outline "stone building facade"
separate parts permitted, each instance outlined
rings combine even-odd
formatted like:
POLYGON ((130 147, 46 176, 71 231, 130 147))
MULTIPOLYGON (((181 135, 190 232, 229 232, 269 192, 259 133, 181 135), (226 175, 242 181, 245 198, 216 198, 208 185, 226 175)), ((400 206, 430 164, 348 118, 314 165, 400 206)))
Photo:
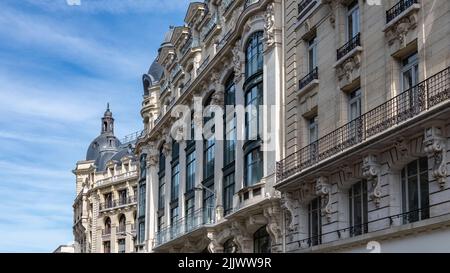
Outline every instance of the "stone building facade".
POLYGON ((127 253, 135 251, 137 204, 138 162, 133 152, 134 144, 139 134, 127 137, 121 142, 114 135, 114 119, 108 105, 102 121, 101 134, 91 143, 87 152, 86 160, 78 161, 73 172, 76 177, 76 196, 73 206, 74 212, 73 229, 76 251, 87 253, 127 253))
POLYGON ((136 151, 141 162, 139 197, 145 196, 145 206, 138 206, 139 226, 137 235, 139 251, 160 252, 282 252, 282 221, 279 194, 274 190, 276 161, 280 159, 282 113, 281 109, 283 96, 282 0, 212 0, 190 3, 184 20, 186 25, 170 28, 159 50, 157 59, 143 79, 144 87, 144 99, 142 113, 147 135, 136 144, 136 151), (240 116, 225 106, 233 106, 256 110, 240 116), (260 105, 273 106, 273 111, 262 111, 260 105), (185 105, 183 113, 176 110, 185 105))
POLYGON ((286 252, 367 252, 369 248, 389 252, 450 251, 450 183, 448 166, 450 162, 450 1, 414 0, 358 1, 344 0, 285 0, 285 36, 286 116, 283 160, 277 163, 277 182, 275 188, 281 192, 283 208, 286 212, 286 252))

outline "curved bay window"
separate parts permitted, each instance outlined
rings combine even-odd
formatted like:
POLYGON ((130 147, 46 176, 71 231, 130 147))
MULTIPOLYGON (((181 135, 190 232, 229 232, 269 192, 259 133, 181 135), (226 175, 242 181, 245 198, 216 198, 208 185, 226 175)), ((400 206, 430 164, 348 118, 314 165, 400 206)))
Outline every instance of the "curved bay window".
POLYGON ((263 175, 263 155, 260 149, 261 142, 259 133, 262 126, 262 115, 260 107, 263 103, 263 42, 263 32, 256 32, 251 35, 247 43, 246 52, 246 78, 244 86, 245 96, 245 104, 246 108, 245 123, 246 142, 244 145, 244 186, 250 186, 259 182, 263 175))
POLYGON ((225 99, 224 129, 225 127, 224 135, 225 139, 224 144, 224 167, 223 171, 224 175, 223 192, 223 200, 224 214, 227 215, 232 211, 233 205, 233 198, 235 191, 235 160, 236 138, 236 118, 234 109, 235 105, 235 92, 236 90, 234 80, 234 76, 231 76, 227 81, 225 85, 225 99))
POLYGON ((429 201, 429 190, 428 167, 428 157, 423 157, 410 163, 401 171, 402 187, 402 204, 404 215, 404 223, 410 223, 430 218, 429 201))
POLYGON ((271 251, 271 240, 269 235, 266 229, 266 226, 263 226, 255 232, 253 236, 254 244, 254 253, 270 253, 271 251))

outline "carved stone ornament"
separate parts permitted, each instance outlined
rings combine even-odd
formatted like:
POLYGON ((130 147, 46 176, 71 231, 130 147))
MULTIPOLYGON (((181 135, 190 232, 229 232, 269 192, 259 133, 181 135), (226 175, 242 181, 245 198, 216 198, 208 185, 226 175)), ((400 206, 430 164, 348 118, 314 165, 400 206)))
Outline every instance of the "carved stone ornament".
POLYGON ((406 46, 406 38, 409 32, 417 27, 417 18, 418 14, 417 13, 413 13, 408 16, 401 19, 393 25, 386 30, 385 34, 387 38, 388 43, 391 47, 397 40, 399 43, 401 48, 406 46))
POLYGON ((324 177, 325 176, 321 176, 317 178, 315 186, 315 192, 317 196, 321 197, 321 210, 322 216, 326 217, 327 221, 331 221, 331 186, 329 183, 328 178, 324 177))
POLYGON ((295 231, 295 224, 294 219, 295 215, 295 211, 299 205, 298 194, 298 192, 283 192, 281 198, 281 207, 287 211, 289 215, 289 219, 287 224, 287 228, 291 231, 295 231))
POLYGON ((442 189, 444 189, 446 184, 447 175, 448 175, 446 164, 446 138, 442 134, 442 128, 437 127, 426 128, 425 132, 424 145, 425 145, 424 150, 428 156, 434 158, 434 165, 432 175, 436 180, 442 189))
POLYGON ((272 205, 272 206, 265 208, 263 212, 264 216, 267 220, 267 225, 266 229, 270 236, 271 236, 273 244, 276 245, 281 244, 282 239, 281 220, 281 214, 282 216, 280 209, 277 205, 272 205))
POLYGON ((159 152, 157 148, 153 145, 150 145, 149 150, 148 158, 147 163, 147 167, 153 167, 157 165, 159 161, 159 152))
POLYGON ((368 180, 369 185, 371 185, 371 190, 369 196, 374 202, 377 207, 379 207, 381 198, 381 188, 379 176, 380 174, 380 166, 378 162, 377 156, 373 155, 368 155, 363 158, 362 174, 364 178, 368 180))
POLYGON ((169 133, 167 133, 165 139, 166 137, 166 140, 163 146, 163 150, 162 150, 165 156, 169 156, 172 149, 172 140, 169 135, 169 133))
POLYGON ((240 40, 238 40, 232 50, 233 56, 234 77, 236 83, 240 81, 242 77, 241 65, 240 46, 240 40))
POLYGON ((265 16, 265 21, 264 25, 265 33, 265 40, 266 50, 271 48, 275 43, 274 27, 275 23, 274 4, 275 3, 271 3, 267 5, 265 16))

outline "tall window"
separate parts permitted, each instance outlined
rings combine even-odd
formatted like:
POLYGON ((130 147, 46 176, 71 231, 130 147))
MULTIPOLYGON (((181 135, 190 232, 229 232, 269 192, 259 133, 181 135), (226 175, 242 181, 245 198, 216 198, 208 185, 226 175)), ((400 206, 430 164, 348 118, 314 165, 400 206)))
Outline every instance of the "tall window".
MULTIPOLYGON (((210 134, 205 136, 204 143, 204 180, 209 180, 214 178, 214 174, 215 148, 215 136, 214 134, 215 130, 215 126, 212 126, 210 134)), ((204 119, 204 124, 206 125, 210 120, 214 120, 214 113, 215 112, 211 111, 209 116, 205 116, 204 119)), ((209 97, 206 101, 204 106, 207 107, 211 104, 211 97, 209 97)))
POLYGON ((429 191, 428 168, 428 157, 424 157, 410 163, 403 169, 401 174, 402 182, 402 203, 404 215, 404 222, 406 223, 415 222, 421 220, 428 219, 430 215, 429 204, 429 191))
POLYGON ((262 92, 263 92, 262 87, 262 83, 258 83, 258 84, 251 87, 249 89, 246 93, 245 97, 246 109, 247 109, 245 122, 246 128, 246 140, 256 140, 259 136, 259 128, 262 123, 262 115, 260 107, 263 103, 262 92))
POLYGON ((170 215, 170 222, 172 229, 171 228, 172 234, 172 238, 178 235, 178 228, 179 210, 178 203, 176 206, 171 208, 170 215))
POLYGON ((104 195, 105 203, 105 208, 109 208, 113 207, 113 198, 112 193, 108 193, 104 195))
POLYGON ((354 1, 348 6, 347 15, 347 30, 348 40, 350 40, 357 35, 360 31, 360 12, 359 8, 358 1, 354 1))
POLYGON ((107 241, 103 242, 104 253, 111 253, 111 246, 110 241, 107 241))
POLYGON ((142 180, 146 179, 146 169, 147 171, 146 162, 147 162, 146 159, 147 155, 146 154, 142 154, 140 158, 140 179, 142 180))
POLYGON ((308 41, 308 58, 309 72, 312 72, 317 66, 317 39, 315 35, 313 38, 308 41))
POLYGON ((245 158, 245 186, 251 186, 259 182, 259 181, 262 177, 263 173, 263 158, 262 151, 261 153, 259 146, 248 153, 245 158))
POLYGON ((125 250, 125 239, 119 239, 118 242, 118 253, 123 253, 127 252, 125 250))
POLYGON ((214 184, 211 184, 205 187, 208 188, 203 190, 203 219, 205 224, 210 224, 214 222, 214 211, 215 203, 214 188, 214 184))
POLYGON ((173 139, 172 148, 172 167, 171 172, 172 176, 171 183, 171 201, 174 201, 178 199, 179 193, 179 189, 180 175, 179 170, 180 172, 179 165, 179 144, 174 140, 173 139))
POLYGON ((190 195, 192 196, 188 196, 185 202, 185 213, 186 223, 185 221, 186 226, 186 228, 185 226, 186 231, 191 231, 194 227, 195 229, 194 222, 194 211, 195 205, 194 201, 195 201, 194 195, 190 195))
POLYGON ((109 217, 105 219, 105 227, 104 234, 106 235, 111 234, 111 220, 109 217))
POLYGON ((195 164, 196 166, 195 150, 189 152, 186 157, 186 172, 187 170, 186 179, 186 192, 192 191, 194 189, 195 181, 195 173, 196 169, 195 164))
POLYGON ((119 205, 123 205, 127 204, 127 190, 125 189, 123 190, 121 190, 117 193, 119 193, 119 205))
POLYGON ((405 91, 415 86, 419 83, 418 64, 418 59, 417 52, 413 54, 404 59, 403 58, 402 65, 401 73, 402 85, 402 90, 405 91))
POLYGON ((368 232, 368 225, 367 227, 368 220, 368 214, 367 181, 364 180, 353 185, 349 191, 349 208, 350 226, 353 228, 349 231, 351 236, 355 236, 363 234, 368 232))
POLYGON ((225 215, 229 214, 232 210, 233 206, 233 198, 235 191, 235 160, 236 138, 236 118, 235 113, 232 109, 235 105, 235 91, 234 76, 231 76, 228 80, 225 86, 225 106, 226 112, 224 117, 225 129, 224 156, 224 167, 223 171, 224 175, 223 192, 223 201, 224 213, 225 215))
POLYGON ((316 245, 321 244, 322 227, 321 218, 321 198, 319 197, 310 202, 308 209, 308 231, 310 240, 309 241, 309 246, 313 246, 316 245))
POLYGON ((252 34, 247 43, 246 52, 246 79, 252 76, 258 72, 262 71, 263 65, 263 31, 257 32, 252 34))
POLYGON ((356 90, 350 93, 349 98, 349 120, 351 121, 361 116, 361 90, 359 89, 356 90))
POLYGON ((126 219, 125 215, 122 214, 119 219, 119 232, 123 232, 122 233, 126 231, 126 219))
POLYGON ((158 210, 163 211, 165 206, 165 167, 166 169, 165 163, 166 159, 162 146, 159 153, 159 174, 158 172, 159 179, 158 198, 158 210))
POLYGON ((139 213, 139 217, 143 217, 145 216, 145 212, 146 194, 146 184, 144 183, 140 183, 139 186, 139 207, 138 209, 139 213))
POLYGON ((271 251, 271 240, 269 235, 266 229, 266 226, 263 226, 255 232, 253 236, 254 242, 254 253, 270 253, 271 251))
POLYGON ((138 227, 138 236, 139 244, 143 244, 145 239, 145 224, 144 222, 140 220, 138 227))
POLYGON ((318 140, 318 119, 317 115, 308 120, 309 134, 309 142, 310 144, 313 143, 318 140))

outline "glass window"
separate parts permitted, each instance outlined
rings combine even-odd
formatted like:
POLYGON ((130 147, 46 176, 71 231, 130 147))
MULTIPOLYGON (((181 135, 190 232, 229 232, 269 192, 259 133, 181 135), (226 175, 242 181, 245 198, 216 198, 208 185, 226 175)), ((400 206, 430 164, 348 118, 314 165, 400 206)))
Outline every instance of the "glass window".
POLYGON ((195 182, 196 160, 195 155, 195 151, 192 151, 187 154, 187 163, 186 172, 187 170, 186 179, 186 192, 188 192, 194 189, 195 182))
POLYGON ((142 220, 141 222, 140 220, 138 228, 138 233, 139 243, 142 244, 144 243, 145 237, 145 224, 142 220))
POLYGON ((236 123, 235 112, 231 108, 235 106, 235 90, 234 77, 231 77, 228 81, 226 85, 225 92, 225 111, 226 109, 225 118, 225 131, 224 154, 224 167, 231 163, 235 161, 236 127, 236 123))
POLYGON ((172 172, 171 191, 171 201, 178 199, 179 193, 179 186, 180 178, 179 169, 179 165, 177 162, 176 164, 172 166, 172 172))
POLYGON ((127 190, 125 189, 123 190, 121 190, 118 192, 119 196, 119 205, 126 205, 127 203, 127 190))
POLYGON ((318 119, 317 115, 308 120, 309 130, 309 142, 310 144, 318 140, 318 119))
POLYGON ((401 77, 402 81, 402 90, 405 91, 417 85, 419 82, 418 77, 419 79, 418 72, 418 58, 417 53, 414 53, 403 60, 402 63, 401 77))
POLYGON ((353 185, 349 191, 349 206, 350 226, 352 227, 350 230, 350 236, 355 236, 363 234, 368 232, 368 214, 367 181, 364 180, 353 185))
POLYGON ((166 158, 163 152, 163 148, 161 147, 159 155, 159 174, 158 172, 159 179, 158 198, 158 208, 159 210, 163 210, 165 206, 165 164, 166 158))
POLYGON ((141 217, 145 216, 145 212, 146 194, 146 184, 144 183, 140 183, 139 188, 139 207, 138 209, 139 213, 139 217, 141 217))
POLYGON ((142 154, 140 160, 140 179, 146 179, 146 169, 147 171, 146 163, 146 159, 147 155, 146 154, 142 154))
POLYGON ((430 215, 429 202, 428 157, 423 157, 408 164, 402 171, 401 177, 402 179, 402 201, 404 216, 404 223, 409 223, 421 220, 428 219, 430 215))
POLYGON ((246 129, 246 140, 256 140, 259 135, 259 125, 262 124, 262 120, 260 120, 262 117, 259 106, 262 105, 262 82, 250 88, 246 93, 245 99, 246 107, 246 117, 245 121, 246 129))
POLYGON ((104 234, 106 235, 111 234, 111 220, 108 216, 108 218, 106 218, 105 223, 105 229, 104 234))
POLYGON ((309 72, 312 72, 317 66, 317 41, 316 37, 313 37, 312 39, 308 41, 308 56, 309 72))
POLYGON ((119 232, 123 233, 124 232, 126 231, 126 219, 125 215, 122 214, 119 219, 119 232))
POLYGON ((215 203, 214 188, 214 184, 213 184, 204 189, 203 192, 203 214, 204 224, 210 224, 214 222, 214 211, 215 203))
POLYGON ((235 173, 233 172, 224 177, 223 203, 224 209, 224 214, 226 215, 232 212, 233 206, 233 199, 235 192, 235 173))
POLYGON ((125 239, 119 239, 118 242, 118 253, 123 253, 127 252, 125 250, 125 239))
POLYGON ((263 69, 263 31, 252 34, 247 43, 246 52, 246 57, 245 61, 246 65, 246 78, 250 77, 263 69))
POLYGON ((362 90, 358 89, 349 94, 349 120, 352 121, 357 118, 361 116, 361 91, 362 90))
POLYGON ((171 207, 170 216, 170 223, 172 228, 171 229, 171 234, 172 238, 175 236, 177 236, 179 231, 178 228, 179 222, 178 224, 179 216, 179 207, 177 206, 172 208, 171 207))
POLYGON ((157 225, 158 231, 159 232, 163 229, 165 224, 164 219, 164 215, 160 215, 159 217, 158 215, 158 221, 157 225))
POLYGON ((186 200, 185 209, 186 227, 186 231, 191 231, 194 227, 195 229, 194 222, 194 212, 195 204, 194 202, 195 200, 193 195, 192 197, 186 200))
POLYGON ((108 193, 104 195, 105 203, 105 208, 109 208, 113 207, 113 200, 112 193, 108 193))
POLYGON ((309 246, 314 246, 320 244, 321 244, 322 229, 321 214, 321 198, 319 197, 310 202, 310 203, 308 207, 308 224, 309 242, 309 246))
POLYGON ((263 173, 263 157, 262 152, 261 152, 259 147, 254 149, 246 155, 245 166, 245 185, 246 187, 251 186, 259 182, 262 177, 263 173))
POLYGON ((266 226, 263 226, 254 233, 254 253, 270 253, 271 251, 271 240, 269 235, 266 229, 266 226))
POLYGON ((360 12, 358 4, 358 1, 354 1, 353 3, 348 6, 347 17, 347 28, 348 40, 350 40, 357 35, 360 31, 360 12))
POLYGON ((111 246, 110 241, 107 241, 103 242, 104 253, 111 253, 111 246))
POLYGON ((214 177, 214 173, 215 149, 215 136, 213 135, 204 140, 204 180, 214 177))

